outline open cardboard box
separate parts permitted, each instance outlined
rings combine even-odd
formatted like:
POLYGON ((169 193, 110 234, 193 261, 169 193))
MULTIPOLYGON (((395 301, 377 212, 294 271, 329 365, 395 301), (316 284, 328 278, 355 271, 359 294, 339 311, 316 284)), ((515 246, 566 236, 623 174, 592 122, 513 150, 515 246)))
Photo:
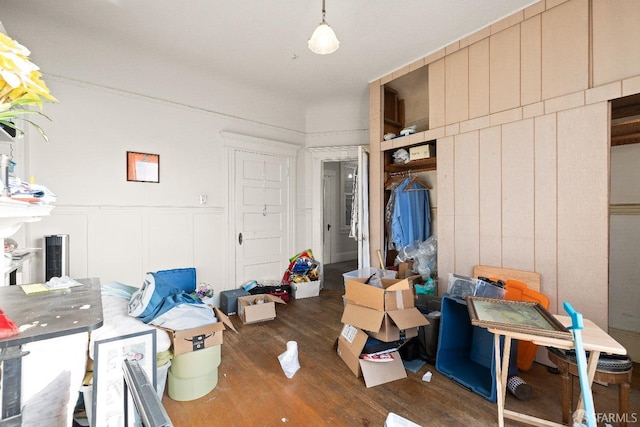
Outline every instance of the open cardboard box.
POLYGON ((368 332, 370 336, 379 340, 387 342, 414 337, 418 335, 418 327, 429 325, 429 322, 423 314, 415 307, 404 309, 384 312, 369 308, 353 304, 352 305, 348 300, 342 315, 341 323, 353 325, 368 332))
POLYGON ((273 320, 276 316, 275 303, 286 304, 282 299, 276 296, 268 294, 261 294, 257 295, 238 297, 238 314, 243 324, 257 323, 258 322, 273 320))
POLYGON ((229 318, 220 309, 213 307, 215 315, 218 321, 215 323, 204 325, 198 327, 181 330, 176 330, 159 327, 161 329, 166 330, 169 334, 173 347, 173 352, 175 356, 223 344, 223 332, 225 329, 225 325, 237 333, 237 331, 229 318))
POLYGON ((363 376, 367 388, 371 387, 408 377, 402 361, 400 355, 397 351, 392 353, 393 361, 387 362, 374 362, 360 359, 360 355, 367 341, 367 334, 360 329, 352 325, 345 324, 338 338, 337 349, 337 353, 356 377, 363 376))
POLYGON ((414 307, 414 295, 412 286, 408 279, 380 279, 382 284, 383 288, 379 288, 370 284, 366 284, 367 278, 355 278, 346 280, 345 299, 349 302, 356 305, 367 307, 380 311, 392 311, 414 307))

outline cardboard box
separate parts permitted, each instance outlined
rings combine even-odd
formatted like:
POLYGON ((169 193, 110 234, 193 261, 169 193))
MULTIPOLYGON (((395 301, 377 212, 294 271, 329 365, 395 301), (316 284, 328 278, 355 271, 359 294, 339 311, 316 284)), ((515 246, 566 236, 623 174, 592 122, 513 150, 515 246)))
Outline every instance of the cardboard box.
POLYGON ((243 324, 248 324, 272 320, 276 317, 275 303, 286 304, 282 299, 276 296, 268 294, 260 294, 241 297, 238 297, 238 314, 243 324))
POLYGON ((313 281, 309 282, 296 283, 294 282, 291 283, 292 295, 294 299, 300 299, 319 296, 320 286, 320 281, 313 281))
POLYGON ((418 146, 412 147, 409 150, 409 159, 410 161, 423 159, 433 157, 432 149, 432 145, 428 144, 418 146))
POLYGON ((360 329, 349 324, 345 324, 338 339, 337 353, 353 373, 356 377, 363 376, 367 388, 408 377, 398 351, 391 353, 394 357, 394 361, 384 363, 368 361, 360 359, 360 355, 367 340, 367 334, 360 329))
POLYGON ((414 275, 416 274, 413 271, 413 261, 409 260, 411 261, 407 261, 399 263, 398 268, 397 278, 400 279, 404 279, 414 275))
POLYGON ((175 330, 158 327, 168 332, 172 343, 174 356, 211 347, 217 345, 223 344, 223 332, 225 329, 225 325, 237 333, 237 331, 228 317, 218 308, 214 307, 213 309, 218 321, 214 323, 184 330, 175 330))
POLYGON ((413 289, 410 283, 407 279, 380 279, 382 283, 383 288, 379 288, 365 283, 367 278, 354 278, 346 281, 345 297, 348 302, 381 311, 390 311, 414 307, 414 296, 413 289))
POLYGON ((418 327, 429 325, 429 321, 426 318, 418 309, 414 307, 406 309, 383 312, 366 307, 360 306, 347 302, 341 319, 342 323, 352 325, 368 332, 372 337, 384 342, 396 341, 405 338, 410 338, 418 335, 418 327))

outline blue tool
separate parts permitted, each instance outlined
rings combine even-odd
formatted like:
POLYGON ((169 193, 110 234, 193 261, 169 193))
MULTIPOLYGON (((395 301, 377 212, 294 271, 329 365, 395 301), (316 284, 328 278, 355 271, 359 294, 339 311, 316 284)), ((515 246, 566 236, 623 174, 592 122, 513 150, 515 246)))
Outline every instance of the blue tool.
MULTIPOLYGON (((592 393, 590 386, 588 377, 586 356, 582 342, 581 331, 584 327, 582 314, 574 310, 570 303, 564 301, 564 310, 568 313, 572 320, 572 326, 568 328, 572 331, 573 336, 581 390, 582 397, 587 425, 587 427, 596 427, 596 419, 592 393)), ((583 421, 574 419, 574 421, 583 421)))

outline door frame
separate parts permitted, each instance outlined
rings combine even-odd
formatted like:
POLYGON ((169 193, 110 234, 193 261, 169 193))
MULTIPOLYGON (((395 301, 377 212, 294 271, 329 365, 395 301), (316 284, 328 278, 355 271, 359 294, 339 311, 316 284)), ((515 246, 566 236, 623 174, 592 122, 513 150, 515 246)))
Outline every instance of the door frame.
MULTIPOLYGON (((323 232, 323 221, 322 217, 323 209, 322 202, 323 204, 323 162, 358 161, 358 153, 361 146, 356 145, 354 146, 313 147, 307 148, 311 154, 312 168, 312 177, 311 181, 312 191, 312 245, 316 257, 320 254, 324 255, 323 232)), ((323 259, 319 260, 324 263, 323 259)))
POLYGON ((225 265, 227 269, 225 275, 227 282, 237 287, 236 278, 236 246, 237 226, 235 218, 236 210, 235 154, 240 151, 266 155, 283 156, 288 158, 288 166, 287 183, 289 190, 289 205, 287 209, 289 236, 285 244, 285 253, 291 253, 294 249, 296 222, 294 211, 296 204, 296 164, 297 152, 303 147, 288 143, 229 132, 222 131, 223 145, 227 161, 225 167, 226 187, 227 191, 226 198, 226 222, 229 226, 225 230, 224 240, 227 244, 228 259, 225 265))

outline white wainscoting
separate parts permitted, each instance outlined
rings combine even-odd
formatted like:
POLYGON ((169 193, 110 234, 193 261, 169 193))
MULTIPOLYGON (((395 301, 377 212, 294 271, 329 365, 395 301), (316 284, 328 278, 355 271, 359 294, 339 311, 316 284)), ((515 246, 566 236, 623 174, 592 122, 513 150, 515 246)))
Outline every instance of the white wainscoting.
MULTIPOLYGON (((43 247, 42 236, 54 234, 69 234, 69 275, 76 278, 97 277, 104 283, 115 281, 134 286, 141 286, 145 272, 174 268, 195 267, 197 271, 197 280, 212 285, 218 295, 221 290, 237 288, 238 284, 228 283, 227 259, 224 243, 228 237, 225 212, 223 208, 209 207, 81 207, 57 206, 51 216, 39 222, 28 225, 27 240, 30 247, 43 247)), ((44 263, 42 253, 32 262, 31 278, 36 282, 44 279, 44 263)))

